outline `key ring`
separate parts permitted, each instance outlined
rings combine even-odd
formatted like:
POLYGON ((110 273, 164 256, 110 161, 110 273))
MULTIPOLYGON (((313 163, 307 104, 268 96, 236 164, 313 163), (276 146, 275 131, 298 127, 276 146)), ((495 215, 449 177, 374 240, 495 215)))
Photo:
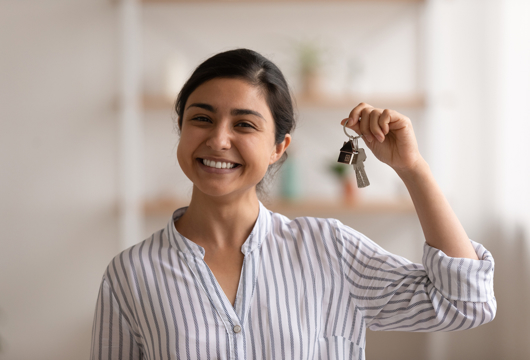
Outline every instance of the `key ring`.
POLYGON ((346 128, 346 124, 347 124, 349 120, 345 122, 343 126, 343 130, 346 135, 349 139, 353 141, 355 151, 356 150, 358 149, 358 139, 362 137, 362 135, 354 136, 347 133, 346 128))

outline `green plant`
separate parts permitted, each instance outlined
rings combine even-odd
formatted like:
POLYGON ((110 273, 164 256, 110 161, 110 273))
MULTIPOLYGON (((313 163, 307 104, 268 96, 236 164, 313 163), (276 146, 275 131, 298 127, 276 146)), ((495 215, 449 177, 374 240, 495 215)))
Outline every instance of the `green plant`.
POLYGON ((322 64, 322 50, 313 42, 308 41, 304 41, 297 44, 296 48, 298 56, 298 60, 300 72, 304 75, 316 73, 318 69, 322 64))
POLYGON ((333 162, 335 163, 330 164, 329 169, 339 180, 341 180, 345 179, 348 175, 350 171, 351 166, 348 166, 337 162, 333 162))

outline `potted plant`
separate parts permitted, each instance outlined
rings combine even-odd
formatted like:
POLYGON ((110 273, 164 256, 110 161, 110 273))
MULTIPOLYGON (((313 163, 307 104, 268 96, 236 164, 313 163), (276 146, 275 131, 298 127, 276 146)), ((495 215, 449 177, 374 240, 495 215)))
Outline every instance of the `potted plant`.
POLYGON ((351 166, 345 165, 334 161, 329 167, 330 170, 339 181, 341 185, 342 189, 342 197, 345 204, 350 205, 354 205, 357 200, 357 186, 349 174, 350 172, 351 166))
POLYGON ((320 93, 320 68, 322 64, 322 50, 313 42, 308 41, 299 43, 296 48, 297 50, 299 70, 301 85, 301 92, 302 96, 308 99, 316 99, 320 93))

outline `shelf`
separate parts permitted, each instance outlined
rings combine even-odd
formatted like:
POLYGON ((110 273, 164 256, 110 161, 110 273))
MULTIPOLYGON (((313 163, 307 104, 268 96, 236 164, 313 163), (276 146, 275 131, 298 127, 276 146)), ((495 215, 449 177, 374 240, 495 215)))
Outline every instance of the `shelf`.
MULTIPOLYGON (((266 202, 265 205, 270 211, 292 216, 306 216, 329 217, 347 214, 351 215, 360 214, 395 214, 393 215, 415 214, 415 210, 412 202, 408 199, 381 201, 363 201, 353 204, 349 204, 341 203, 338 199, 336 202, 316 199, 317 200, 304 200, 296 201, 274 200, 270 202, 266 202)), ((145 201, 143 210, 145 216, 170 216, 175 209, 188 205, 188 201, 184 200, 167 198, 145 201)))
POLYGON ((274 201, 266 206, 269 210, 283 214, 299 216, 306 216, 329 217, 347 214, 351 215, 358 214, 414 214, 415 210, 411 201, 407 199, 400 200, 376 201, 362 201, 352 204, 341 203, 339 199, 335 202, 327 200, 320 200, 305 200, 297 202, 281 201, 274 201))
POLYGON ((170 99, 166 97, 162 96, 158 96, 144 95, 142 99, 142 105, 144 110, 170 110, 174 109, 174 107, 176 100, 176 94, 174 99, 170 99))
POLYGON ((143 208, 144 216, 152 216, 150 217, 159 216, 169 216, 177 209, 189 205, 189 201, 180 199, 170 198, 159 198, 161 199, 149 200, 144 202, 143 208))
POLYGON ((425 107, 425 95, 418 93, 416 94, 405 94, 401 95, 389 94, 375 94, 371 95, 355 94, 348 96, 337 97, 325 96, 312 97, 296 96, 296 102, 299 107, 310 108, 324 108, 328 109, 345 108, 353 108, 361 102, 367 103, 375 107, 382 108, 402 108, 421 109, 425 107))
MULTIPOLYGON (((392 108, 421 109, 425 107, 425 96, 419 92, 415 94, 405 94, 401 95, 389 94, 378 94, 372 95, 354 94, 350 96, 336 97, 327 96, 309 97, 299 95, 295 97, 296 106, 300 108, 313 108, 334 109, 351 108, 351 109, 363 101, 378 108, 392 108)), ((176 96, 174 100, 163 96, 159 96, 145 95, 142 100, 142 105, 145 110, 155 111, 160 110, 172 110, 175 104, 176 96)))
POLYGON ((270 3, 286 3, 290 2, 305 3, 312 3, 321 2, 325 3, 334 2, 376 2, 399 3, 422 3, 426 0, 141 0, 141 2, 146 4, 153 3, 181 3, 185 4, 196 3, 270 3))

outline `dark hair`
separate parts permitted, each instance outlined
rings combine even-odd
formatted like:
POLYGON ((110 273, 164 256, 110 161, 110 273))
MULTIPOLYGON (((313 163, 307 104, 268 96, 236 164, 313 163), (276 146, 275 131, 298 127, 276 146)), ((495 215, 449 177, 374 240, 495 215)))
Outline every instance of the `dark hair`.
MULTIPOLYGON (((178 118, 178 127, 181 128, 186 103, 192 92, 205 82, 217 78, 234 78, 241 79, 263 90, 267 104, 272 114, 275 124, 275 141, 277 145, 284 140, 285 136, 293 131, 295 126, 295 120, 292 100, 288 85, 282 73, 276 65, 260 54, 252 50, 246 49, 236 49, 216 54, 198 66, 184 85, 177 98, 175 108, 178 118)), ((281 159, 269 167, 266 177, 271 177, 275 174, 287 157, 285 152, 281 159)), ((258 185, 258 191, 263 192, 263 179, 258 185)))

